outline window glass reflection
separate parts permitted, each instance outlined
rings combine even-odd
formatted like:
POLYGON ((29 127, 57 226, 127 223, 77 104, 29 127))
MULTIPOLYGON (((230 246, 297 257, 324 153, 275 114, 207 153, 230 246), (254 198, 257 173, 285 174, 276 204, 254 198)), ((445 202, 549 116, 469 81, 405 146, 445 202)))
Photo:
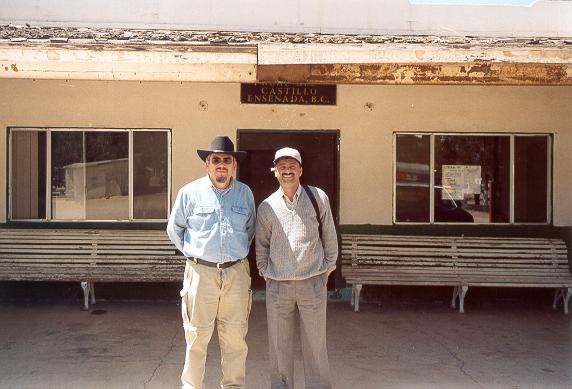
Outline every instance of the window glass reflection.
POLYGON ((11 199, 11 210, 13 219, 46 219, 46 182, 45 178, 46 168, 46 134, 42 131, 13 131, 12 136, 11 185, 12 186, 11 199))
POLYGON ((129 220, 129 165, 128 161, 129 145, 128 132, 87 132, 85 137, 86 145, 86 179, 86 220, 129 220))
POLYGON ((510 136, 470 136, 436 135, 435 140, 435 147, 434 218, 435 222, 486 223, 509 222, 510 214, 510 136))
POLYGON ((396 190, 395 200, 396 204, 396 222, 429 222, 430 188, 430 135, 420 135, 398 134, 396 138, 396 176, 395 178, 396 190))
POLYGON ((548 174, 548 138, 545 136, 515 136, 515 179, 514 183, 515 205, 515 222, 520 223, 524 222, 531 223, 542 223, 547 222, 548 174))
POLYGON ((78 220, 85 219, 85 189, 84 136, 84 132, 52 132, 51 137, 51 192, 52 198, 51 207, 53 219, 62 220, 78 220))
POLYGON ((133 206, 133 217, 136 219, 163 219, 167 217, 168 207, 168 184, 167 180, 168 164, 168 138, 166 132, 152 131, 142 131, 133 134, 133 144, 134 174, 133 183, 134 187, 133 206))

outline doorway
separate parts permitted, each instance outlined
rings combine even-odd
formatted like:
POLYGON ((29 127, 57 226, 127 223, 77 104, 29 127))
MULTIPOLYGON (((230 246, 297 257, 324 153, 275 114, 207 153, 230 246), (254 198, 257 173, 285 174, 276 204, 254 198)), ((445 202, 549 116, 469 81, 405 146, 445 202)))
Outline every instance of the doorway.
MULTIPOLYGON (((239 169, 239 180, 249 185, 253 191, 256 207, 266 198, 278 189, 278 182, 271 171, 275 152, 282 147, 290 147, 298 149, 301 155, 304 168, 303 175, 301 179, 302 183, 321 188, 328 195, 336 225, 338 224, 339 186, 339 130, 296 130, 280 131, 258 130, 238 130, 237 142, 239 150, 248 152, 247 156, 241 163, 239 169)), ((255 262, 255 252, 253 243, 249 255, 253 288, 258 289, 264 288, 265 282, 258 274, 255 262)), ((329 287, 334 287, 334 280, 338 277, 337 270, 329 281, 329 287)))

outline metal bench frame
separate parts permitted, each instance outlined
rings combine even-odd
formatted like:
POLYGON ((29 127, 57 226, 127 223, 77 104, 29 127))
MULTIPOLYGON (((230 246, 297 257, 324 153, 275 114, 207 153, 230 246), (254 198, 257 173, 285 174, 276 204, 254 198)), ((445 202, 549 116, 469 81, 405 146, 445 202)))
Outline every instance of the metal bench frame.
POLYGON ((87 230, 65 229, 26 229, 0 228, 0 280, 11 281, 65 281, 80 282, 83 292, 83 310, 87 310, 90 303, 95 305, 94 282, 157 282, 182 281, 185 263, 184 257, 177 255, 176 248, 170 241, 164 230, 87 230))
POLYGON ((372 235, 342 234, 342 273, 347 283, 352 285, 352 295, 351 302, 355 311, 359 311, 359 300, 362 286, 366 284, 377 285, 417 285, 450 286, 454 287, 451 307, 456 309, 456 302, 459 301, 459 311, 464 313, 464 302, 469 286, 490 287, 539 287, 556 289, 553 304, 554 310, 562 300, 565 314, 569 314, 569 306, 572 295, 572 282, 566 244, 562 239, 538 238, 455 237, 372 235))

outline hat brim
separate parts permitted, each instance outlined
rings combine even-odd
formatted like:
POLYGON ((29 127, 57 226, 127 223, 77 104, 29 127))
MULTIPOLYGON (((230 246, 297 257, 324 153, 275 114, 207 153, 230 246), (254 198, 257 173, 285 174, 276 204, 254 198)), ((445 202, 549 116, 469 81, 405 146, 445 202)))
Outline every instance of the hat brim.
POLYGON ((197 149, 197 153, 201 160, 206 161, 206 159, 210 154, 215 153, 228 154, 233 156, 236 158, 237 162, 241 162, 246 157, 247 153, 244 151, 221 151, 203 150, 197 149))

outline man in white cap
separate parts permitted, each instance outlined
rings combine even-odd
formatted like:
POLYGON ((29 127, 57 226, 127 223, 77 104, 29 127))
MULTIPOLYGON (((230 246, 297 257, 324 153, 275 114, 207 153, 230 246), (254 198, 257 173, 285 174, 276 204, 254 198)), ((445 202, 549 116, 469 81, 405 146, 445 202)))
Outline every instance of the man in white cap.
POLYGON ((234 151, 234 143, 227 136, 218 136, 212 141, 210 150, 196 150, 205 165, 207 175, 184 186, 179 192, 167 225, 168 235, 176 246, 187 258, 183 284, 181 292, 183 325, 187 344, 185 362, 181 378, 183 388, 204 389, 203 384, 207 349, 216 321, 221 351, 222 378, 221 388, 244 388, 247 351, 246 338, 251 302, 251 281, 247 256, 253 238, 255 226, 255 208, 253 195, 248 186, 234 179, 237 163, 244 158, 246 152, 234 151))
POLYGON ((300 331, 306 389, 323 389, 331 387, 326 341, 327 278, 335 268, 338 252, 337 235, 328 197, 321 189, 299 184, 302 173, 302 159, 297 149, 283 148, 276 152, 274 161, 274 173, 280 185, 279 189, 262 202, 258 209, 256 225, 256 260, 260 275, 266 279, 266 298, 269 344, 269 357, 271 389, 294 388, 294 329, 297 315, 299 315, 300 331))

